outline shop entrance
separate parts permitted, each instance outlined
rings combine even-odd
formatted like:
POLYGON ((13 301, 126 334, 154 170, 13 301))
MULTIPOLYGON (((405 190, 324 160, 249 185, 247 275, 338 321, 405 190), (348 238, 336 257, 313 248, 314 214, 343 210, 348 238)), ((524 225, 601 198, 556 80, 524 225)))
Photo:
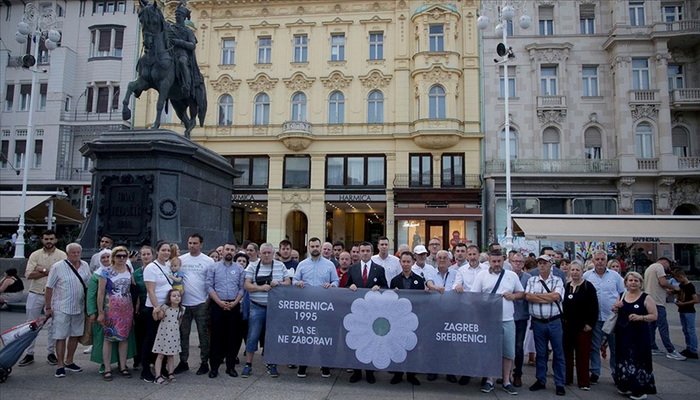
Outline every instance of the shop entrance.
POLYGON ((285 235, 292 243, 292 248, 299 251, 301 257, 303 258, 306 252, 306 246, 308 230, 308 218, 302 211, 292 211, 287 215, 285 227, 285 235))

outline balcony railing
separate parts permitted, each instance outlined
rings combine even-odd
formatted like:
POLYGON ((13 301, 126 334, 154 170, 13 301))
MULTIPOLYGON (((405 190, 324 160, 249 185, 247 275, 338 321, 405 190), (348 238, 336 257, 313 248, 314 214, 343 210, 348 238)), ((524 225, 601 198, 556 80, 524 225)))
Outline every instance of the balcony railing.
POLYGON ((671 91, 671 101, 672 105, 700 105, 700 88, 685 88, 683 89, 676 89, 671 91))
POLYGON ((311 134, 312 124, 308 122, 302 121, 287 121, 283 123, 283 134, 311 134))
POLYGON ((669 22, 663 23, 666 27, 666 31, 670 32, 687 33, 693 33, 697 34, 700 30, 700 20, 678 20, 680 21, 669 22))
POLYGON ((113 110, 112 112, 104 113, 99 113, 75 111, 65 111, 61 112, 61 121, 71 122, 114 121, 122 121, 122 115, 121 111, 117 110, 113 110))
POLYGON ((685 171, 692 170, 696 170, 694 171, 700 170, 700 157, 678 157, 678 169, 685 171))
POLYGON ((551 95, 549 96, 537 96, 537 107, 547 109, 561 109, 567 107, 566 100, 566 96, 557 96, 551 95))
POLYGON ((656 103, 660 103, 659 94, 659 90, 629 90, 629 102, 632 103, 643 104, 656 103))
POLYGON ((394 183, 394 188, 431 188, 435 187, 444 188, 457 188, 476 189, 481 187, 481 180, 478 174, 455 175, 449 174, 442 175, 438 174, 395 174, 394 183))
MULTIPOLYGON (((511 159, 511 172, 520 173, 574 173, 578 174, 593 173, 617 173, 619 170, 618 159, 567 159, 555 160, 533 159, 511 159)), ((490 160, 486 162, 485 173, 505 173, 505 160, 490 160)))
POLYGON ((658 168, 658 159, 656 158, 637 158, 637 166, 638 170, 642 170, 646 171, 651 170, 657 170, 658 168))

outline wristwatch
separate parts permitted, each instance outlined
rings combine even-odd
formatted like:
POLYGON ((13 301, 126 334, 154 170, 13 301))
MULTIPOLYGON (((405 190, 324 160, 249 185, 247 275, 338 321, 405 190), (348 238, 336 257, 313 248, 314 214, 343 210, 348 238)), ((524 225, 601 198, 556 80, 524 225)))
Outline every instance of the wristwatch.
POLYGON ((45 268, 44 267, 41 271, 41 272, 46 274, 47 273, 47 269, 45 268))

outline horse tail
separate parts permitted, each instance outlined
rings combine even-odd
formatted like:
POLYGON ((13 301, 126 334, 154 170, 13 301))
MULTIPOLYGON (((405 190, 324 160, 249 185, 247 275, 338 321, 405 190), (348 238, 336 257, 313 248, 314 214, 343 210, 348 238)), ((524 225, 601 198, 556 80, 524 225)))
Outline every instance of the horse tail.
POLYGON ((207 98, 205 93, 200 93, 199 97, 198 106, 199 106, 198 113, 198 118, 200 123, 200 127, 204 127, 204 119, 206 114, 208 102, 207 104, 207 98))

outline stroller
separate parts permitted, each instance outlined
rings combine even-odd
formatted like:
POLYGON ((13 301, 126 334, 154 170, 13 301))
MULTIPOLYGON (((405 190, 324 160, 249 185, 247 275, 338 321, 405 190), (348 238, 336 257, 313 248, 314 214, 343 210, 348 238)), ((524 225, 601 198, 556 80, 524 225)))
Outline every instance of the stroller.
POLYGON ((39 332, 47 322, 47 318, 41 318, 13 327, 2 333, 0 337, 4 346, 0 351, 0 383, 5 382, 9 376, 12 370, 12 366, 17 362, 23 353, 36 338, 39 332))

